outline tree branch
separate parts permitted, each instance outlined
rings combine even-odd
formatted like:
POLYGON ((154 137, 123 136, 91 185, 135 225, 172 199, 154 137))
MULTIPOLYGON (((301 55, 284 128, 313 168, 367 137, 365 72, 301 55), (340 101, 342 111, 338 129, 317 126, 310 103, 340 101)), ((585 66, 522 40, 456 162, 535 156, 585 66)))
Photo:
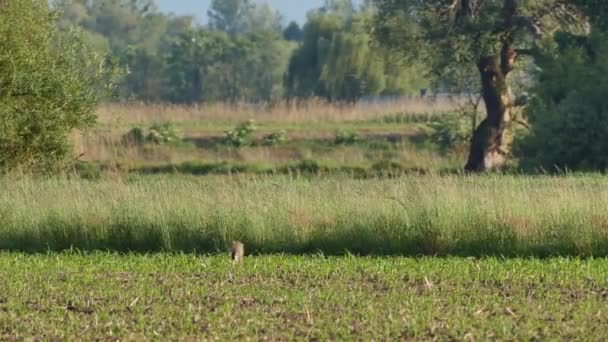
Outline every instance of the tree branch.
POLYGON ((531 127, 528 123, 523 120, 516 118, 514 118, 513 121, 514 122, 520 125, 529 130, 531 129, 531 127))

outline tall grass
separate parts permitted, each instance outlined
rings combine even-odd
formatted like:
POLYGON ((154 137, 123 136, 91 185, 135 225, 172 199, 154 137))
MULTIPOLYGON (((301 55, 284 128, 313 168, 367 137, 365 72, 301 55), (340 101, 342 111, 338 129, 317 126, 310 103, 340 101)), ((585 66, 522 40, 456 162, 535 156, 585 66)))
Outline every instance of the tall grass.
POLYGON ((127 251, 188 251, 211 252, 223 251, 232 239, 243 240, 251 252, 268 253, 283 252, 299 254, 320 251, 329 254, 351 253, 380 255, 547 256, 557 255, 608 256, 608 180, 598 176, 556 178, 503 176, 468 177, 464 176, 427 176, 386 180, 355 180, 347 177, 305 178, 278 176, 254 177, 141 177, 93 182, 63 179, 41 180, 0 180, 0 250, 36 251, 69 249, 127 251))
POLYGON ((111 103, 100 106, 97 111, 99 122, 106 125, 139 125, 154 122, 198 122, 203 121, 240 122, 250 119, 265 121, 291 123, 314 122, 332 122, 365 121, 382 119, 388 115, 407 115, 408 113, 413 115, 432 114, 440 112, 448 112, 457 109, 462 100, 447 97, 431 98, 422 98, 415 97, 375 102, 343 103, 330 102, 319 99, 313 99, 297 101, 286 101, 273 104, 231 103, 214 103, 194 105, 149 104, 141 103, 111 103))
MULTIPOLYGON (((410 139, 424 135, 429 129, 423 124, 442 117, 458 108, 462 99, 446 97, 430 98, 406 97, 378 102, 334 103, 316 99, 271 104, 233 103, 213 103, 188 106, 184 105, 129 103, 112 103, 101 105, 97 111, 99 120, 97 128, 87 132, 74 132, 71 139, 76 154, 84 161, 106 164, 119 164, 130 168, 145 165, 170 165, 188 162, 220 162, 261 163, 282 165, 307 159, 338 161, 342 160, 365 159, 376 153, 365 148, 318 148, 311 151, 311 143, 335 140, 337 132, 355 132, 369 140, 410 139), (256 141, 261 141, 265 135, 282 131, 286 132, 289 146, 267 148, 259 146, 231 151, 215 148, 227 131, 234 129, 235 125, 250 119, 256 119, 259 130, 253 134, 256 141), (174 146, 164 146, 160 147, 125 145, 122 138, 129 130, 135 127, 145 130, 158 122, 171 123, 180 137, 198 148, 178 148, 174 146)), ((419 151, 411 145, 397 146, 391 159, 398 159, 407 167, 420 167, 429 168, 441 157, 429 151, 419 151)), ((371 164, 377 162, 377 158, 371 158, 371 164)))

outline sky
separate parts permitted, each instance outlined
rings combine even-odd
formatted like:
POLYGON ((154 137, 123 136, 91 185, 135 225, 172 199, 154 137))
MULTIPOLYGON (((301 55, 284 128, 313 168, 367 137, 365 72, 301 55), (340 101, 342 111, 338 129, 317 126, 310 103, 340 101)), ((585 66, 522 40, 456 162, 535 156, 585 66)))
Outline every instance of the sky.
MULTIPOLYGON (((266 1, 274 8, 280 11, 284 16, 286 22, 294 20, 302 24, 305 22, 306 14, 310 9, 317 8, 324 4, 324 0, 257 0, 256 2, 262 3, 266 1)), ((156 0, 158 7, 162 10, 168 12, 172 12, 183 15, 194 15, 203 22, 206 22, 207 12, 211 0, 156 0)))

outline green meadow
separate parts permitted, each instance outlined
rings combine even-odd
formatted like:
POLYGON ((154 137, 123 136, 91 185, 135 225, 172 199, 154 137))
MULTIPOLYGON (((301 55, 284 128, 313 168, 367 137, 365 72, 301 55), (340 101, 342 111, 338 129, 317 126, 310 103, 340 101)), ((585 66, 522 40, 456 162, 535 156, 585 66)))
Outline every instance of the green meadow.
POLYGON ((444 175, 406 176, 395 178, 356 179, 349 176, 280 175, 272 176, 248 176, 244 175, 200 177, 199 176, 132 176, 94 181, 69 178, 2 180, 0 198, 0 250, 39 252, 73 250, 86 251, 224 253, 233 239, 243 241, 251 254, 285 253, 296 254, 322 253, 332 255, 351 253, 357 255, 548 257, 555 256, 608 257, 608 180, 599 175, 553 177, 493 175, 481 176, 444 175))
POLYGON ((254 340, 489 340, 603 340, 608 329, 606 312, 608 263, 603 259, 554 258, 550 259, 354 257, 329 257, 318 254, 307 256, 276 255, 247 257, 244 264, 234 266, 225 255, 211 256, 187 254, 135 254, 123 255, 108 253, 83 254, 72 252, 57 254, 0 254, 0 340, 254 340))

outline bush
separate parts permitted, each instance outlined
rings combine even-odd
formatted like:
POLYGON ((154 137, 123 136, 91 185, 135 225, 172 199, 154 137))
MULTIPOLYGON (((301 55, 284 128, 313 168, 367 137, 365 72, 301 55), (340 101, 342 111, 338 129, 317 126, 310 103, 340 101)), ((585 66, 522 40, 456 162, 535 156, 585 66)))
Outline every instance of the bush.
POLYGON ((274 146, 284 144, 287 140, 286 132, 283 130, 281 131, 272 133, 266 136, 264 136, 263 140, 263 144, 266 146, 274 146))
POLYGON ((361 139, 358 133, 356 132, 343 131, 339 131, 336 133, 335 144, 338 145, 352 145, 360 141, 361 139))
POLYGON ((451 151, 463 149, 467 147, 471 139, 471 121, 467 117, 455 114, 444 115, 439 121, 432 122, 430 125, 434 130, 431 136, 432 141, 438 146, 441 152, 445 153, 451 151))
POLYGON ((253 134, 257 129, 254 120, 247 120, 249 121, 240 124, 234 129, 225 133, 224 142, 235 147, 239 147, 251 145, 253 141, 253 134))
POLYGON ((178 142, 180 140, 175 128, 172 124, 168 123, 164 123, 160 124, 155 124, 150 127, 149 132, 146 138, 146 141, 154 144, 161 145, 169 144, 178 142))
POLYGON ((132 129, 121 137, 121 143, 126 146, 140 146, 145 142, 145 138, 144 131, 140 128, 137 127, 132 129))
POLYGON ((101 96, 110 90, 115 73, 105 60, 94 52, 87 43, 81 30, 76 29, 60 30, 55 15, 49 8, 49 2, 45 0, 21 0, 17 1, 0 1, 0 173, 19 167, 24 170, 49 172, 65 165, 72 152, 68 137, 73 130, 90 128, 95 121, 94 111, 101 96))
POLYGON ((528 134, 515 142, 515 153, 521 158, 521 166, 528 169, 541 168, 551 171, 566 170, 606 170, 608 166, 608 115, 606 104, 606 94, 608 94, 608 82, 605 77, 608 72, 608 62, 605 57, 608 52, 608 37, 599 34, 585 40, 579 37, 572 39, 561 35, 559 45, 546 53, 538 62, 542 71, 539 76, 539 83, 534 92, 534 96, 526 112, 532 128, 528 134))

